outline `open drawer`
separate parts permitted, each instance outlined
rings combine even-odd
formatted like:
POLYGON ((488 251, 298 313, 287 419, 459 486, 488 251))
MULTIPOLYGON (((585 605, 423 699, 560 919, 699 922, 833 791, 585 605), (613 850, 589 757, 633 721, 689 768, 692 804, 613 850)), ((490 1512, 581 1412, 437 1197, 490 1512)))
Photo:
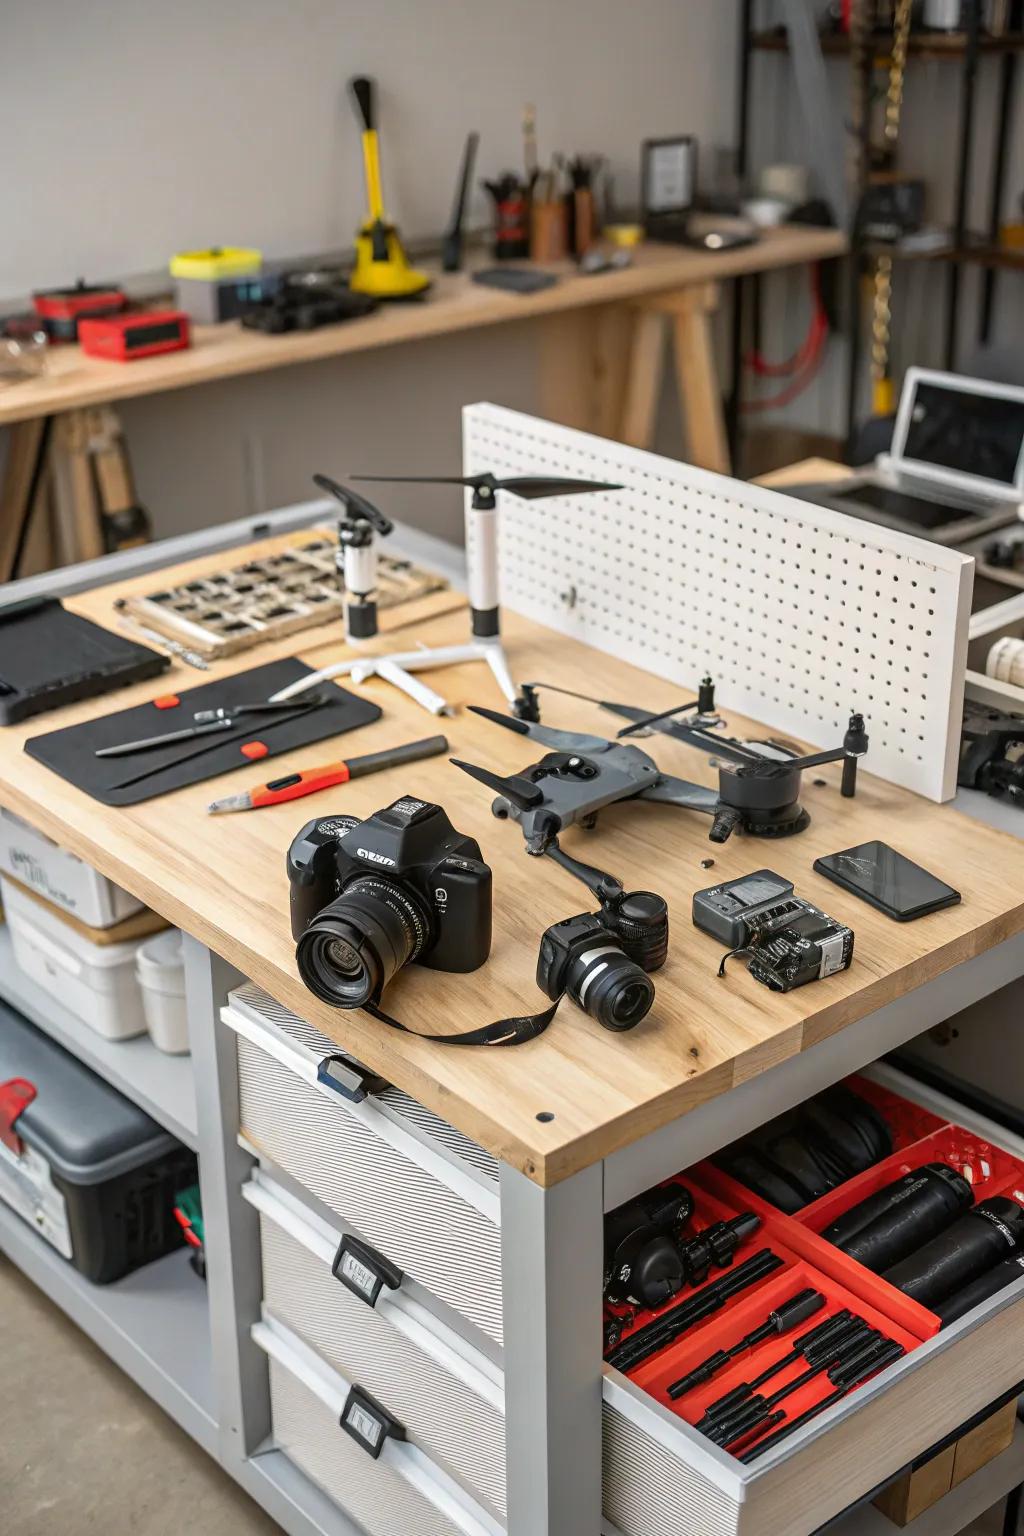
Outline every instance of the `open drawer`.
POLYGON ((489 1153, 402 1092, 369 1075, 329 1039, 249 982, 232 991, 220 1017, 237 1035, 241 1133, 249 1144, 381 1252, 441 1303, 497 1344, 503 1339, 498 1164, 489 1153))
MULTIPOLYGON (((748 1466, 698 1433, 682 1416, 686 1401, 672 1405, 663 1386, 725 1342, 720 1335, 710 1339, 707 1322, 688 1332, 671 1350, 680 1350, 676 1370, 666 1361, 657 1372, 643 1367, 633 1374, 651 1388, 605 1366, 604 1513, 627 1536, 805 1536, 869 1492, 1024 1379, 1024 1278, 927 1338, 928 1313, 915 1307, 921 1326, 908 1353, 748 1466)), ((955 1123, 1024 1162, 1024 1141, 882 1064, 864 1074, 941 1119, 955 1123)), ((756 1288, 738 1308, 730 1342, 739 1338, 778 1302, 770 1298, 759 1308, 756 1288)), ((802 1268, 793 1272, 792 1292, 807 1284, 845 1284, 846 1272, 839 1269, 812 1280, 802 1268)), ((875 1306, 885 1290, 892 1294, 895 1313, 904 1297, 876 1281, 875 1306)), ((801 1265, 813 1265, 815 1236, 801 1255, 801 1265)), ((855 1294, 850 1307, 863 1315, 869 1303, 855 1294)))

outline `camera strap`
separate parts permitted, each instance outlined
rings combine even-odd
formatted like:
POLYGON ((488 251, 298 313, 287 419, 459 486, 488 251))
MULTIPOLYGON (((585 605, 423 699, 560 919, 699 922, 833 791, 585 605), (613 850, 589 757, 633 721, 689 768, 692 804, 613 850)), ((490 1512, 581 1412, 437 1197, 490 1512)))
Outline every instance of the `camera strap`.
POLYGON ((364 1004, 364 1010, 376 1019, 394 1028, 426 1041, 449 1045, 514 1046, 539 1037, 552 1021, 564 994, 563 992, 549 1007, 537 1014, 510 1016, 455 1035, 439 1034, 425 1034, 410 1028, 385 1012, 373 1000, 364 1004))

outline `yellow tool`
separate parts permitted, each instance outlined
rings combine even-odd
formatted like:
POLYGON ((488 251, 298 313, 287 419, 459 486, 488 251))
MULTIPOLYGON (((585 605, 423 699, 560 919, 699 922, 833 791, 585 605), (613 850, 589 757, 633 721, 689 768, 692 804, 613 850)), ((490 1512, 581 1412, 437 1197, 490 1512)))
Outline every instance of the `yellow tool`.
POLYGON ((212 247, 205 250, 177 253, 170 259, 169 268, 172 276, 182 279, 217 281, 239 276, 246 276, 259 273, 262 266, 262 256, 260 250, 238 247, 212 247))
POLYGON ((375 84, 369 77, 356 77, 349 84, 362 125, 362 142, 369 214, 356 239, 356 264, 350 279, 351 290, 383 300, 417 299, 429 287, 430 279, 426 274, 411 267, 395 227, 387 222, 384 213, 375 104, 375 84))

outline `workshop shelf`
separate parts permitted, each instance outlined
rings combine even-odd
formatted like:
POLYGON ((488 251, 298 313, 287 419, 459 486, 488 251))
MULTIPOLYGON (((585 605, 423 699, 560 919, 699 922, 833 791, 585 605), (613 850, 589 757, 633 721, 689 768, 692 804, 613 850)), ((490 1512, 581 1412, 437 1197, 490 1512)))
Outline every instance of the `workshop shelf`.
POLYGON ((0 1204, 0 1248, 31 1281, 40 1287, 91 1339, 187 1432, 212 1454, 216 1451, 217 1430, 210 1351, 210 1325, 206 1284, 192 1271, 185 1246, 111 1284, 99 1287, 89 1281, 7 1206, 0 1204))
POLYGON ((67 1010, 19 969, 15 961, 9 929, 0 925, 0 997, 150 1115, 156 1121, 191 1149, 197 1150, 197 1119, 192 1061, 190 1056, 171 1056, 156 1049, 147 1035, 120 1041, 106 1039, 67 1010))

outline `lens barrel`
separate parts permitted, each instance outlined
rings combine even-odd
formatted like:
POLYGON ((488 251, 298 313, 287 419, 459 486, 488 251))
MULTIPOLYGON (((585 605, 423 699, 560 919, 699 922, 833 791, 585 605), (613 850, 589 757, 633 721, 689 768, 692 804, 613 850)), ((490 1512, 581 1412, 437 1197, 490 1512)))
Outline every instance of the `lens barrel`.
POLYGON ((565 989, 572 1000, 605 1028, 617 1032, 629 1030, 636 1026, 648 1012, 654 1001, 654 987, 643 969, 609 935, 607 941, 595 938, 594 943, 575 956, 570 964, 565 989))
POLYGON ((968 1212, 939 1236, 906 1259, 884 1272, 883 1278, 915 1300, 928 1307, 944 1300, 1011 1255, 1024 1239, 1024 1209, 1013 1199, 996 1195, 968 1212))
POLYGON ((663 898, 655 893, 646 891, 625 893, 612 908, 602 911, 601 919, 615 935, 626 955, 647 973, 654 972, 664 964, 667 958, 669 933, 668 908, 663 898))
POLYGON ((356 1008, 378 998, 401 967, 417 958, 429 944, 432 934, 430 916, 421 900, 407 887, 384 876, 369 873, 353 879, 341 895, 322 909, 299 937, 295 960, 302 980, 315 995, 336 1007, 356 1008))
POLYGON ((971 1185, 954 1169, 941 1162, 919 1167, 873 1194, 846 1212, 822 1232, 821 1236, 876 1274, 887 1270, 919 1249, 953 1224, 974 1203, 971 1185))

